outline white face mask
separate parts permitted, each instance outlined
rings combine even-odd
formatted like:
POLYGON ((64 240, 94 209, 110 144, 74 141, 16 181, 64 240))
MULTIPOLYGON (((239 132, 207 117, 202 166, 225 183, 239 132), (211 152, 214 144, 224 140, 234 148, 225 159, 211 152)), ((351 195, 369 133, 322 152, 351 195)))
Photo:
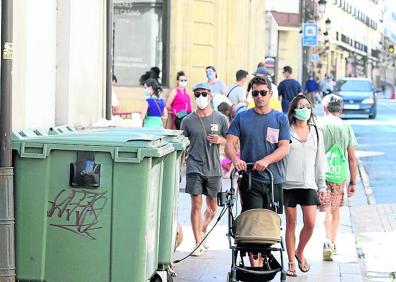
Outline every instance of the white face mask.
POLYGON ((207 97, 203 97, 202 95, 197 98, 196 99, 196 103, 199 109, 203 110, 204 109, 209 105, 209 98, 207 97))

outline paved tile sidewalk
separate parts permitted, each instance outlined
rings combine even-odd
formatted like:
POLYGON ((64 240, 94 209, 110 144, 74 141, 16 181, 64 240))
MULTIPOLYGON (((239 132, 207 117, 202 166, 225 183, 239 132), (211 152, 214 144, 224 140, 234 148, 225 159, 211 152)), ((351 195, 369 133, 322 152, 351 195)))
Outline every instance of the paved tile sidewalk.
POLYGON ((396 264, 395 260, 396 248, 395 240, 396 236, 396 204, 378 204, 376 205, 371 205, 351 207, 351 213, 357 239, 358 246, 361 251, 361 255, 364 260, 366 273, 368 281, 395 281, 390 278, 391 272, 396 273, 396 264))
MULTIPOLYGON (((307 273, 298 272, 298 277, 294 278, 287 277, 287 281, 291 281, 352 282, 362 282, 360 265, 356 253, 355 238, 352 229, 348 207, 343 207, 342 212, 340 231, 337 244, 338 254, 333 262, 322 262, 322 248, 324 235, 324 231, 322 227, 322 214, 318 214, 318 218, 313 237, 307 247, 306 252, 306 256, 311 265, 311 270, 307 273)), ((231 253, 228 247, 228 241, 226 236, 227 228, 226 218, 223 218, 219 223, 210 236, 210 248, 202 257, 191 257, 186 260, 175 265, 175 269, 177 276, 173 281, 199 282, 226 281, 231 262, 231 253)), ((190 199, 188 194, 181 193, 179 201, 180 205, 179 210, 179 221, 183 226, 184 240, 175 255, 175 259, 179 259, 185 256, 194 247, 194 242, 189 217, 190 207, 189 203, 190 199)), ((301 214, 299 209, 299 216, 298 231, 302 227, 301 214)), ((285 268, 287 268, 287 263, 286 252, 284 252, 285 260, 285 268)), ((279 281, 279 274, 273 281, 279 281)), ((228 187, 226 181, 224 187, 228 187)))

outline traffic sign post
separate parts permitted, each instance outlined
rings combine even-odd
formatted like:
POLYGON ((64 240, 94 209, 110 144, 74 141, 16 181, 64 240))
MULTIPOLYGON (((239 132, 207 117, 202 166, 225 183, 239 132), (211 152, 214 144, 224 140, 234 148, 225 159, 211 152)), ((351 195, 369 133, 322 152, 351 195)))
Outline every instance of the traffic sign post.
POLYGON ((318 40, 318 27, 316 23, 304 23, 303 26, 303 46, 317 46, 318 40))

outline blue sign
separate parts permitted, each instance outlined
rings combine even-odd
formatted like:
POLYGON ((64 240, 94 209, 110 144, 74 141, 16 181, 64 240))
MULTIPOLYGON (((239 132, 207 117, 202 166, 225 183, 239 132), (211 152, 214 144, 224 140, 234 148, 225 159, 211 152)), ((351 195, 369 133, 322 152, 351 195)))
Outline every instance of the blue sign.
POLYGON ((317 54, 311 54, 311 61, 314 62, 314 63, 319 61, 320 60, 320 56, 317 54))
POLYGON ((318 40, 318 28, 316 23, 304 23, 303 28, 303 46, 317 46, 318 40))

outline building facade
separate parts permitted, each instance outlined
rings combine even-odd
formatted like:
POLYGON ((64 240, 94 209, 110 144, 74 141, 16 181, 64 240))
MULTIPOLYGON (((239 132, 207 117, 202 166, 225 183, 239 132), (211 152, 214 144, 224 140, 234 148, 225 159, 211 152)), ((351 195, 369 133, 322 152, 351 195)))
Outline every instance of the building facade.
POLYGON ((28 0, 14 1, 14 29, 13 33, 14 41, 12 113, 13 129, 20 129, 32 127, 48 128, 55 125, 66 124, 72 124, 78 126, 87 126, 104 116, 105 68, 105 1, 88 0, 83 2, 75 0, 68 1, 42 0, 39 5, 28 0))
POLYGON ((380 20, 382 15, 380 2, 377 0, 333 0, 327 2, 326 13, 319 22, 322 35, 322 44, 318 51, 321 59, 317 65, 318 72, 322 74, 326 73, 331 74, 335 79, 344 76, 375 78, 377 71, 377 64, 379 59, 377 51, 380 47, 381 37, 381 25, 380 20), (323 35, 327 30, 328 36, 323 35), (326 25, 326 21, 331 23, 326 25))
POLYGON ((219 76, 227 85, 235 82, 235 74, 238 69, 244 69, 250 72, 254 71, 258 62, 264 60, 265 36, 265 0, 155 0, 149 1, 125 0, 116 0, 115 4, 114 55, 114 72, 119 79, 119 86, 115 89, 122 102, 123 110, 130 111, 138 111, 143 100, 143 90, 139 83, 139 77, 152 67, 157 67, 161 69, 161 75, 160 79, 164 88, 164 97, 169 88, 176 87, 176 73, 182 69, 188 77, 188 84, 191 89, 196 83, 206 81, 205 67, 211 65, 215 66, 219 76), (127 29, 128 24, 136 27, 127 29), (116 9, 124 9, 121 13, 116 9))
POLYGON ((274 65, 273 69, 268 67, 270 71, 274 73, 275 77, 275 81, 278 85, 283 79, 282 70, 283 66, 290 65, 293 70, 293 76, 296 78, 300 77, 301 70, 300 66, 302 62, 301 59, 301 48, 300 21, 300 17, 298 13, 293 13, 274 11, 266 11, 266 18, 267 22, 266 27, 266 58, 274 58, 274 65))
POLYGON ((383 3, 383 34, 379 51, 379 60, 378 67, 379 71, 376 77, 375 81, 377 86, 382 88, 383 90, 384 97, 388 98, 395 97, 394 93, 395 91, 396 76, 395 75, 396 69, 395 64, 396 60, 396 56, 394 51, 396 47, 396 1, 386 0, 383 3), (391 51, 393 46, 393 54, 391 51))
MULTIPOLYGON (((254 71, 258 62, 265 59, 265 1, 261 0, 114 0, 113 25, 113 71, 118 77, 118 87, 114 88, 125 111, 139 111, 143 100, 143 88, 139 82, 141 75, 153 67, 157 67, 161 70, 160 79, 165 91, 176 86, 176 74, 180 69, 186 72, 190 89, 198 82, 206 81, 205 67, 212 64, 216 67, 220 78, 227 84, 234 83, 237 69, 244 69, 250 72, 254 71)), ((78 127, 89 126, 105 116, 106 102, 106 1, 89 0, 83 1, 72 0, 68 1, 44 0, 38 6, 27 0, 14 1, 14 50, 13 73, 13 129, 20 129, 34 127, 47 128, 57 125, 69 124, 78 127)))

